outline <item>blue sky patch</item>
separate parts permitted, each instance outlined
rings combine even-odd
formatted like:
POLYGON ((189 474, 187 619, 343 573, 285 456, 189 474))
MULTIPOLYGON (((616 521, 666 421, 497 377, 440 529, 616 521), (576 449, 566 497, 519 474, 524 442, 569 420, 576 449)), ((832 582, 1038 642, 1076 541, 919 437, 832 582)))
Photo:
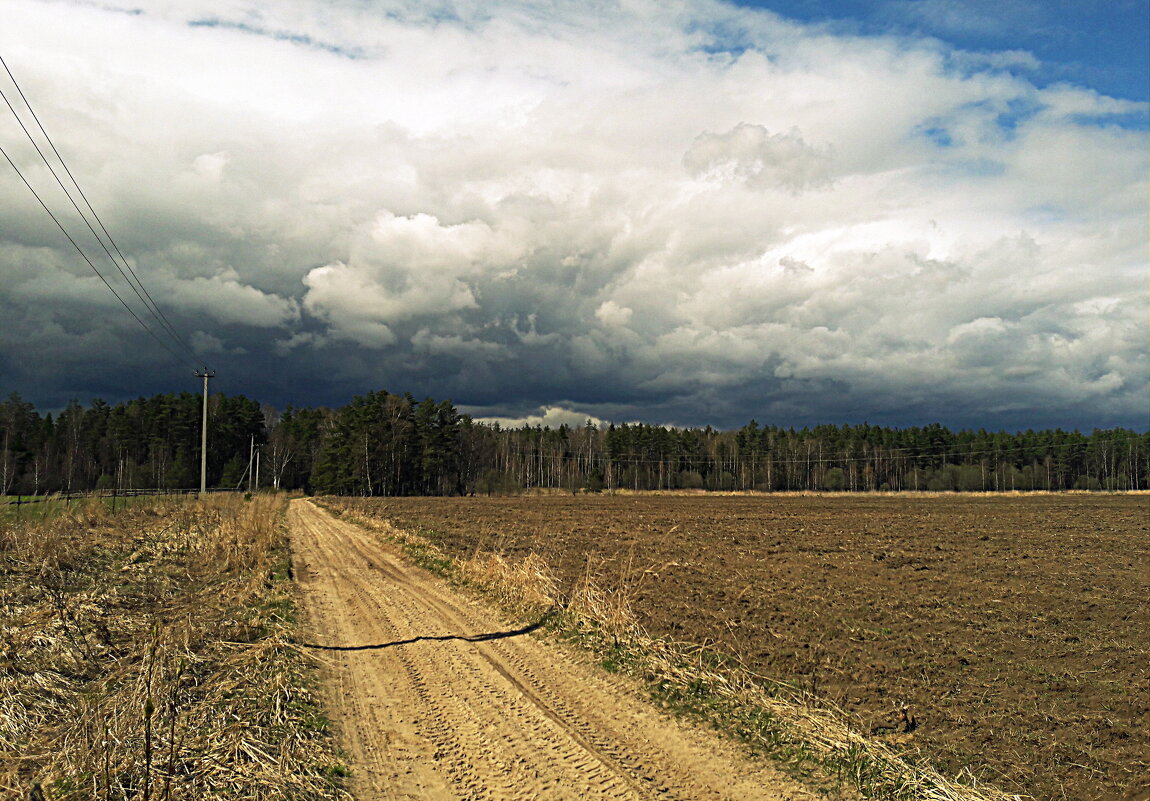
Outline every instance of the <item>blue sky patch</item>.
POLYGON ((916 133, 926 138, 940 148, 948 148, 954 146, 955 142, 946 126, 936 119, 930 122, 925 123, 916 130, 916 133))
POLYGON ((1100 3, 1081 0, 1011 0, 992 4, 983 0, 888 0, 884 3, 859 0, 732 0, 735 6, 764 9, 801 22, 831 23, 837 31, 854 31, 861 35, 891 35, 936 38, 954 47, 976 53, 1026 51, 1038 59, 1037 70, 1009 67, 1007 71, 1024 75, 1040 87, 1065 82, 1090 88, 1108 96, 1143 102, 1150 100, 1150 4, 1144 0, 1109 0, 1100 3))

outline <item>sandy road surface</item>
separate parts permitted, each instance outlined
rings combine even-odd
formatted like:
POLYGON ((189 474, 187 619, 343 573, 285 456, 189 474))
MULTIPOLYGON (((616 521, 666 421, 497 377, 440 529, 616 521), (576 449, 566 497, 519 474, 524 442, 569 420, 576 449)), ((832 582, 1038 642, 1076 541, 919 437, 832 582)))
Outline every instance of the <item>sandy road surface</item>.
POLYGON ((354 792, 360 801, 387 799, 701 799, 797 801, 816 798, 769 768, 742 761, 730 745, 676 722, 638 701, 610 678, 568 656, 560 647, 532 637, 423 571, 405 564, 395 549, 355 526, 339 521, 306 501, 295 501, 290 511, 294 567, 316 652, 330 663, 328 703, 352 762, 354 792))

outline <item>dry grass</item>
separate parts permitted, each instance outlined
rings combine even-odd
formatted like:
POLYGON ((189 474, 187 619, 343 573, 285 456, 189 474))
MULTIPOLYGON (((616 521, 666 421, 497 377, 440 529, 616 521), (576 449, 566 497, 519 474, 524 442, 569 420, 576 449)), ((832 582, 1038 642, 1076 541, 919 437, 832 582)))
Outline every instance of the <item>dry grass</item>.
POLYGON ((559 633, 595 651, 609 669, 623 669, 641 678, 655 699, 676 710, 703 719, 771 755, 805 770, 812 766, 868 797, 941 801, 1017 801, 1022 798, 979 783, 972 774, 949 778, 923 763, 907 737, 874 738, 862 735, 862 721, 829 703, 793 687, 756 675, 736 660, 699 645, 652 638, 643 631, 631 603, 645 576, 629 559, 617 575, 605 576, 601 566, 589 563, 574 585, 565 588, 544 558, 533 552, 519 559, 480 550, 467 559, 453 560, 428 540, 370 515, 364 506, 345 499, 327 499, 326 507, 401 544, 418 563, 458 582, 475 587, 516 613, 537 616, 549 609, 561 609, 563 614, 552 618, 559 633))
POLYGON ((98 501, 36 523, 0 528, 0 625, 5 633, 0 668, 0 796, 7 798, 86 799, 331 799, 344 797, 336 776, 344 771, 335 760, 311 695, 309 668, 290 644, 293 608, 281 520, 282 501, 259 495, 249 502, 234 496, 203 501, 159 500, 112 516, 98 501))

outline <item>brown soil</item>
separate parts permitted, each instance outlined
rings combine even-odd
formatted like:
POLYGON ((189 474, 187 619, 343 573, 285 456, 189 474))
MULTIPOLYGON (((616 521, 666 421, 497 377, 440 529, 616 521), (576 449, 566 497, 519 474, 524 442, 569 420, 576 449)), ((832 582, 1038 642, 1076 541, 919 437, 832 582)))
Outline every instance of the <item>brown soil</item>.
POLYGON ((353 765, 352 788, 359 801, 382 799, 767 799, 778 801, 816 798, 766 767, 741 761, 728 744, 669 719, 625 692, 622 684, 574 660, 557 646, 528 636, 525 627, 511 625, 490 610, 460 596, 440 580, 405 562, 396 549, 360 528, 337 520, 305 501, 295 501, 290 509, 294 568, 314 641, 308 647, 328 663, 330 707, 353 765))
POLYGON ((1020 496, 567 496, 500 498, 383 499, 369 503, 370 512, 427 537, 457 557, 485 549, 514 554, 541 553, 571 582, 591 563, 604 583, 628 584, 647 631, 732 652, 756 671, 814 691, 857 714, 860 726, 880 737, 894 735, 896 711, 905 703, 918 724, 911 742, 946 773, 968 770, 1004 789, 1046 799, 1150 799, 1150 794, 1150 496, 1073 494, 1020 496))

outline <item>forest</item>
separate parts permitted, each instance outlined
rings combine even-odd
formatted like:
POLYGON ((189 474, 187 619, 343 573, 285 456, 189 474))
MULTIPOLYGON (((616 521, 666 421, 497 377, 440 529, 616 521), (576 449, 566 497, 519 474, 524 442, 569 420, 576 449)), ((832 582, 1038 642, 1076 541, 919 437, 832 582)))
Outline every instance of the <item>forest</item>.
MULTIPOLYGON (((209 487, 289 489, 321 494, 378 496, 513 493, 545 487, 573 492, 610 490, 921 491, 1145 490, 1150 482, 1150 433, 1123 429, 1097 429, 1088 434, 1057 429, 1025 432, 952 431, 939 424, 907 428, 830 424, 798 429, 750 422, 737 430, 670 427, 640 423, 508 428, 471 419, 448 402, 378 391, 358 396, 342 408, 274 408, 243 396, 210 395, 207 475, 209 487)), ((86 407, 74 401, 55 415, 41 413, 15 393, 0 404, 0 495, 106 490, 195 488, 199 484, 201 396, 191 393, 163 394, 112 405, 96 399, 86 407)))

